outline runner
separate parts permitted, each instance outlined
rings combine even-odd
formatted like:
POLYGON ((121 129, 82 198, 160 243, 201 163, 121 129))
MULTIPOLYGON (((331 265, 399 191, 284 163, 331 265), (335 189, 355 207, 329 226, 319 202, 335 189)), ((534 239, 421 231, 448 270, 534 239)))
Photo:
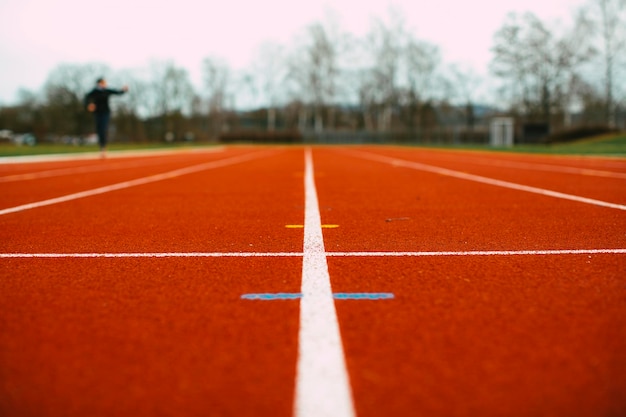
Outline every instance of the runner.
POLYGON ((97 135, 101 153, 101 157, 105 157, 106 153, 108 126, 111 112, 109 104, 109 97, 112 95, 120 95, 128 92, 128 87, 124 86, 121 90, 107 88, 107 81, 103 78, 99 78, 96 83, 96 87, 85 96, 85 105, 88 111, 94 114, 97 135))

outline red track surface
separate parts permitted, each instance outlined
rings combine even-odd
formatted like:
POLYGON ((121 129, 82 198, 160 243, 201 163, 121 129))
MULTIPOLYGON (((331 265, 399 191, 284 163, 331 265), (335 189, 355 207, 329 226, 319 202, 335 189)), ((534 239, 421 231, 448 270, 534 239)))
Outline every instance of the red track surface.
MULTIPOLYGON (((259 301, 241 300, 242 293, 299 293, 302 270, 303 230, 284 226, 304 224, 304 149, 235 147, 219 151, 136 157, 0 165, 0 210, 248 154, 251 159, 91 196, 0 215, 0 416, 292 416, 298 351, 299 300, 259 301), (282 257, 53 257, 24 257, 30 254, 196 253, 292 253, 282 257)), ((333 292, 392 292, 394 300, 336 300, 336 306, 357 416, 626 416, 626 252, 626 211, 473 181, 365 158, 383 156, 621 205, 626 204, 626 159, 534 156, 379 147, 319 147, 312 150, 322 223, 340 226, 323 231, 333 292), (613 249, 607 253, 475 254, 480 251, 598 250, 613 249), (394 256, 354 256, 354 252, 421 252, 394 256)))

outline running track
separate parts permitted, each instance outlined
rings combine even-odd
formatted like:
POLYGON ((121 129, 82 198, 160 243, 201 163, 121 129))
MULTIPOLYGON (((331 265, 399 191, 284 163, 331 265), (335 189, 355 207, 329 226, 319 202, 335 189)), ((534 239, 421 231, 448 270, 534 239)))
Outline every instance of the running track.
POLYGON ((379 147, 229 147, 203 151, 111 156, 105 160, 82 158, 7 159, 0 161, 0 416, 318 416, 626 416, 626 159, 563 157, 379 147))

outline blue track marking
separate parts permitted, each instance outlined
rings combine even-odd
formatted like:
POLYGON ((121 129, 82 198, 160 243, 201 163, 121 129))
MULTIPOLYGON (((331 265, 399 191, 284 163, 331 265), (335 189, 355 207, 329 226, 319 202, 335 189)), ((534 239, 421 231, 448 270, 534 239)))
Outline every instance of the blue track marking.
POLYGON ((374 300, 391 299, 395 298, 393 293, 334 293, 333 296, 335 299, 348 300, 374 300))
MULTIPOLYGON (((332 298, 342 300, 371 300, 394 299, 394 293, 334 293, 332 298)), ((240 298, 248 300, 288 300, 301 299, 303 295, 300 293, 260 293, 256 294, 243 294, 240 298)))
POLYGON ((281 300, 300 299, 303 295, 300 293, 263 293, 261 294, 245 294, 241 296, 242 299, 253 300, 281 300))

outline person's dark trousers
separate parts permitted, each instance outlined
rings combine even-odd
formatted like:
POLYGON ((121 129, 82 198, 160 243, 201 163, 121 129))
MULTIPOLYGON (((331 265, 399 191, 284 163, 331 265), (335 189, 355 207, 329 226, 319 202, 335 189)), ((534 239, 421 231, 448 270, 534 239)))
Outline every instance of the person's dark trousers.
POLYGON ((109 121, 110 117, 110 113, 95 113, 96 128, 98 137, 98 141, 101 149, 105 148, 107 144, 107 134, 109 121))

